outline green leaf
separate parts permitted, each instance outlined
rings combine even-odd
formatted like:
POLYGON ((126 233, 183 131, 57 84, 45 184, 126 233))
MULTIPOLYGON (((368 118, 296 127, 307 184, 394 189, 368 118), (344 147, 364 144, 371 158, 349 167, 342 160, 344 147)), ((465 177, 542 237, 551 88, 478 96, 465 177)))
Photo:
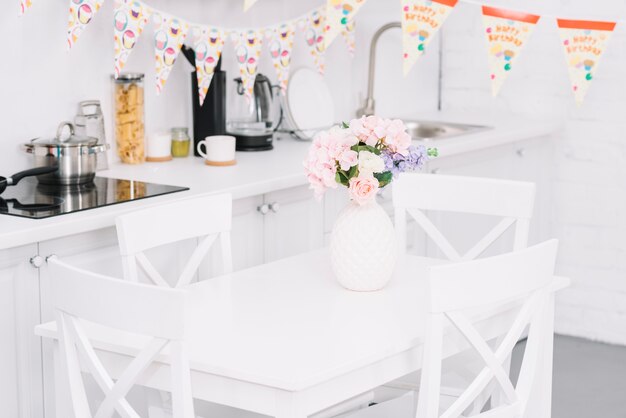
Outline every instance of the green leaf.
POLYGON ((336 173, 336 174, 335 178, 337 182, 345 186, 348 186, 349 182, 349 180, 346 173, 344 171, 340 170, 339 169, 336 173))
POLYGON ((437 148, 428 148, 427 153, 429 157, 437 157, 439 156, 439 152, 437 148))
POLYGON ((348 178, 352 178, 358 176, 358 165, 354 165, 356 166, 352 166, 348 172, 348 178))
POLYGON ((349 124, 348 124, 344 121, 342 121, 342 127, 343 129, 347 129, 349 128, 349 124))
POLYGON ((387 172, 378 173, 374 173, 374 177, 379 181, 379 186, 382 187, 386 186, 388 184, 392 181, 393 177, 392 173, 389 171, 385 171, 387 172))
POLYGON ((368 145, 359 145, 357 150, 358 152, 363 151, 368 151, 375 154, 376 155, 380 155, 381 151, 378 149, 372 146, 368 145))

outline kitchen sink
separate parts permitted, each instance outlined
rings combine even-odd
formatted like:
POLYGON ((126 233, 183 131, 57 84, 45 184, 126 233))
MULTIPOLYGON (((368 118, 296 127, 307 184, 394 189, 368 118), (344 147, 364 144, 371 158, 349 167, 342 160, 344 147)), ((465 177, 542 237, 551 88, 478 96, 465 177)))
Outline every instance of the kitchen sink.
POLYGON ((466 134, 470 134, 485 130, 492 129, 487 126, 455 123, 431 121, 404 120, 405 125, 413 140, 430 141, 445 139, 466 134))

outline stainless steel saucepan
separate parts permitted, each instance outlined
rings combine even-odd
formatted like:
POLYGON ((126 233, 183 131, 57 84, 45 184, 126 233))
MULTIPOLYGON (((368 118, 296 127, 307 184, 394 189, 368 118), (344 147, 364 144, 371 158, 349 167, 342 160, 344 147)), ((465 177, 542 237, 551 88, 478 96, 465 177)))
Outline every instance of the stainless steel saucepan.
POLYGON ((41 184, 58 185, 72 185, 83 184, 91 182, 95 176, 99 155, 104 154, 109 146, 102 144, 98 144, 98 138, 77 136, 74 132, 74 126, 69 122, 62 122, 58 127, 56 136, 52 139, 36 138, 25 144, 24 148, 26 152, 33 155, 35 167, 53 167, 58 166, 58 170, 50 173, 38 175, 38 180, 41 184))

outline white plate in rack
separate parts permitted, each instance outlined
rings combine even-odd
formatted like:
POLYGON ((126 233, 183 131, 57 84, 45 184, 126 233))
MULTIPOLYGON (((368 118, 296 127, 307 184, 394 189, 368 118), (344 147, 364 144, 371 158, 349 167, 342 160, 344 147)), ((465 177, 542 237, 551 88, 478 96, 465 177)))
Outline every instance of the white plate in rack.
POLYGON ((334 123, 334 105, 331 93, 326 83, 321 75, 315 70, 308 68, 302 68, 292 73, 287 91, 285 107, 285 115, 291 128, 296 136, 302 139, 311 139, 317 132, 330 128, 334 123))

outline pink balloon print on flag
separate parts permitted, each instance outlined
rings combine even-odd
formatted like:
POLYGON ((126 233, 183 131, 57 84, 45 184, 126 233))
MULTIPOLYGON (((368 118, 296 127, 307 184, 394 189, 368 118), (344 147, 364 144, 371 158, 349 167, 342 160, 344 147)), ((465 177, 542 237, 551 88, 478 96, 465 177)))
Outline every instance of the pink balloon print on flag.
POLYGON ((115 77, 119 76, 126 62, 145 26, 151 14, 151 9, 142 3, 136 0, 115 0, 114 11, 114 34, 115 56, 115 77))
POLYGON ((101 7, 104 0, 69 0, 68 37, 67 35, 68 49, 71 49, 84 29, 92 20, 101 7))
POLYGON ((157 94, 161 93, 164 87, 182 46, 189 30, 189 24, 179 18, 165 14, 154 14, 153 19, 155 26, 155 33, 154 38, 155 52, 156 84, 157 94))
POLYGON ((291 59, 295 26, 293 22, 288 22, 272 29, 270 33, 270 44, 269 49, 273 65, 277 73, 279 84, 282 90, 285 91, 287 87, 289 78, 289 70, 291 59))
POLYGON ((253 95, 253 91, 262 45, 262 32, 255 30, 244 30, 235 35, 235 41, 234 43, 236 59, 239 65, 239 70, 244 90, 245 97, 250 101, 253 95))
POLYGON ((220 58, 224 43, 224 33, 221 29, 204 27, 197 27, 193 29, 194 36, 193 45, 194 45, 196 69, 198 82, 199 98, 199 104, 202 106, 211 83, 214 73, 215 68, 220 58))

